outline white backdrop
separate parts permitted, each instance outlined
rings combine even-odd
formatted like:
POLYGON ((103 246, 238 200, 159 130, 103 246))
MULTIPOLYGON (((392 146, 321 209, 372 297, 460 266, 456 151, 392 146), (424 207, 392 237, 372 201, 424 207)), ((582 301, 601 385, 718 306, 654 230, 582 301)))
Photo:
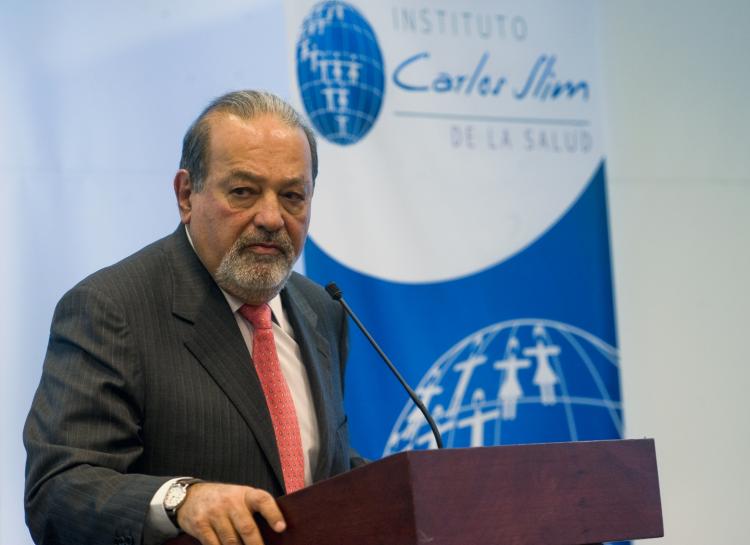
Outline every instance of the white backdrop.
POLYGON ((656 437, 667 544, 749 543, 745 514, 750 503, 750 434, 748 430, 750 369, 747 346, 750 300, 750 155, 748 149, 750 65, 745 58, 750 46, 750 3, 743 0, 605 2, 602 30, 607 108, 611 232, 617 300, 626 427, 628 437, 656 437))
MULTIPOLYGON (((750 170, 745 133, 750 121, 745 97, 750 78, 744 54, 749 48, 750 9, 745 1, 610 1, 601 10, 601 50, 604 72, 611 221, 626 427, 628 437, 654 436, 657 441, 667 536, 663 544, 745 543, 743 516, 750 499, 750 437, 747 432, 747 385, 750 381, 745 345, 750 271, 750 170)), ((83 276, 172 230, 178 221, 170 183, 179 158, 180 139, 188 123, 209 99, 230 88, 257 87, 289 93, 281 3, 223 0, 214 2, 165 0, 119 3, 0 0, 0 233, 3 256, 0 262, 0 414, 2 445, 0 467, 0 544, 30 543, 23 521, 22 498, 24 455, 20 440, 22 424, 39 376, 52 309, 62 293, 83 276)))
POLYGON ((289 87, 284 55, 282 6, 274 2, 232 1, 158 1, 99 2, 95 0, 49 1, 0 0, 0 181, 3 190, 2 207, 2 371, 0 405, 2 440, 0 545, 31 543, 23 519, 22 501, 24 452, 21 443, 22 425, 40 374, 52 311, 61 294, 86 275, 125 256, 177 227, 178 217, 170 183, 179 162, 181 138, 188 125, 210 99, 232 88, 262 87, 285 93, 289 87))

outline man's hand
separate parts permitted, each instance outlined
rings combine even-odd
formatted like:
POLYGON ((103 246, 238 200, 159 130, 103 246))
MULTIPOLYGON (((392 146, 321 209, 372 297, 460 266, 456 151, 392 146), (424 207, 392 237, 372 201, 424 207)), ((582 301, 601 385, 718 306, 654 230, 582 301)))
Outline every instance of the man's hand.
POLYGON ((262 537, 253 517, 253 513, 259 513, 276 532, 281 532, 286 528, 286 524, 275 500, 268 492, 250 487, 244 486, 214 483, 197 483, 190 486, 184 504, 177 510, 177 522, 181 529, 200 541, 202 545, 263 545, 262 537))

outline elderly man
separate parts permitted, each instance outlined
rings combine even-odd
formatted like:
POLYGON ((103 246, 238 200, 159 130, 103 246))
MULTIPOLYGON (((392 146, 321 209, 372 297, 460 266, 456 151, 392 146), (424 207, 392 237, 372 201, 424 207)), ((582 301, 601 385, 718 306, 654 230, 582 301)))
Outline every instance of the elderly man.
POLYGON ((182 225, 171 235, 82 281, 62 298, 55 311, 43 375, 24 430, 27 457, 26 518, 34 540, 39 544, 159 543, 183 530, 205 544, 262 543, 252 513, 260 513, 277 532, 286 527, 274 498, 349 469, 361 461, 350 450, 342 400, 344 363, 347 351, 346 320, 340 309, 320 287, 290 270, 304 247, 318 162, 314 135, 294 110, 277 96, 246 90, 217 98, 196 120, 185 135, 181 164, 173 182, 182 225))

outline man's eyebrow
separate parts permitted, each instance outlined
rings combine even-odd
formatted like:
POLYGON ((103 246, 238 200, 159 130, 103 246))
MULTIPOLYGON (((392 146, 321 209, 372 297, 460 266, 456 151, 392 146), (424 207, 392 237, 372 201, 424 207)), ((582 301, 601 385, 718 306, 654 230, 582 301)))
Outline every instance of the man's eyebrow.
MULTIPOLYGON (((265 181, 265 177, 248 170, 231 170, 226 178, 227 180, 238 179, 250 182, 261 182, 265 181)), ((305 178, 294 177, 283 181, 284 186, 295 185, 305 185, 306 181, 305 178)))
POLYGON ((259 182, 264 180, 264 177, 247 170, 232 170, 227 177, 227 179, 239 179, 251 182, 259 182))

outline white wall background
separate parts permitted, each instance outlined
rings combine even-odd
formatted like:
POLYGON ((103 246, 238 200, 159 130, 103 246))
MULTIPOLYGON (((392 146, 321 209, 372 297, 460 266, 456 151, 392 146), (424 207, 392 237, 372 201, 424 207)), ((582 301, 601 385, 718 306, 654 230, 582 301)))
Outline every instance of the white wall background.
POLYGON ((284 57, 284 30, 281 3, 261 0, 129 0, 125 2, 102 2, 98 0, 0 0, 0 268, 0 421, 2 425, 0 471, 0 545, 23 545, 31 542, 24 524, 22 496, 25 455, 21 442, 21 429, 40 375, 53 308, 63 293, 86 275, 175 230, 179 220, 171 186, 179 160, 182 134, 210 99, 230 89, 257 87, 288 94, 290 89, 284 57))
POLYGON ((610 214, 627 436, 656 438, 666 533, 663 543, 686 545, 750 543, 745 517, 750 504, 750 374, 748 335, 750 299, 750 155, 748 149, 750 66, 750 4, 745 0, 608 1, 603 5, 602 40, 607 102, 610 214))
MULTIPOLYGON (((747 146, 750 32, 750 4, 744 0, 602 1, 601 52, 604 69, 611 224, 627 435, 656 437, 667 536, 660 543, 679 545, 748 543, 742 515, 750 504, 750 438, 747 407, 750 376, 746 308, 750 307, 750 174, 747 146)), ((23 522, 22 497, 24 452, 20 444, 21 427, 38 379, 52 308, 62 292, 84 275, 172 229, 178 220, 169 188, 183 130, 205 101, 227 89, 253 85, 287 93, 286 70, 267 52, 284 50, 281 5, 271 1, 138 0, 122 3, 0 0, 0 290, 0 438, 0 545, 30 544, 23 522), (55 136, 40 130, 72 132, 60 147, 49 147, 55 136), (113 165, 133 165, 129 175, 113 179, 113 165), (222 54, 206 58, 204 43, 215 43, 222 54), (144 95, 137 78, 149 78, 154 94, 144 95), (84 231, 71 228, 83 219, 93 227, 84 231), (93 144, 97 155, 93 162, 83 159, 93 144), (153 61, 146 67, 137 61, 145 56, 153 61)))

